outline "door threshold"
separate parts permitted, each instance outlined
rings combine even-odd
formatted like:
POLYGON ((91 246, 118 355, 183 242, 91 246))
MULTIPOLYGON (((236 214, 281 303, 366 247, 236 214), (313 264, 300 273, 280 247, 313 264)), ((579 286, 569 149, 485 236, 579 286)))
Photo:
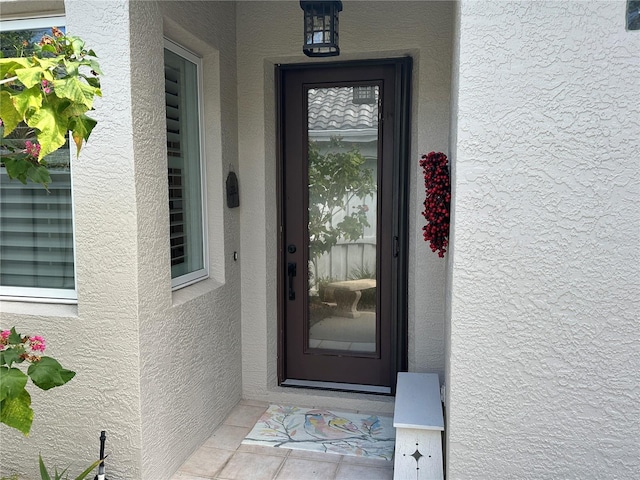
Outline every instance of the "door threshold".
POLYGON ((293 379, 287 379, 282 382, 280 386, 293 387, 314 388, 328 390, 347 391, 361 393, 388 394, 391 394, 391 388, 382 386, 356 384, 332 382, 317 381, 293 379))

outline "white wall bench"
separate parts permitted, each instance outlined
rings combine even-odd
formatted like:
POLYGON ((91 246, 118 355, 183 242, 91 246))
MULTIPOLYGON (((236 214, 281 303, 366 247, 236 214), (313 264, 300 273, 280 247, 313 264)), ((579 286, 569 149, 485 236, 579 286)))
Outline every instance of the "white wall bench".
POLYGON ((348 280, 329 283, 326 288, 333 290, 333 294, 337 304, 336 315, 351 318, 357 318, 362 315, 357 310, 357 306, 360 299, 362 290, 372 289, 376 287, 376 279, 359 279, 357 280, 348 280))
POLYGON ((393 425, 396 429, 396 439, 394 461, 394 480, 443 480, 442 433, 444 429, 443 411, 441 402, 439 378, 437 374, 399 372, 397 382, 394 421, 393 425))

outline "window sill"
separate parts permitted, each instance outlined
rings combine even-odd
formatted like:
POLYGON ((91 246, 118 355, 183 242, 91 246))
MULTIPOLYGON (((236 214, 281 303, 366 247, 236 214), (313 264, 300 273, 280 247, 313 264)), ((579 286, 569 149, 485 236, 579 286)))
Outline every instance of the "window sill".
POLYGON ((77 304, 54 303, 34 302, 30 302, 22 300, 11 300, 0 298, 0 310, 4 315, 25 315, 45 317, 65 317, 72 318, 78 316, 78 311, 77 304))
POLYGON ((175 307, 182 305, 196 298, 203 296, 220 288, 223 284, 211 278, 206 278, 185 287, 179 289, 172 292, 172 306, 175 307))

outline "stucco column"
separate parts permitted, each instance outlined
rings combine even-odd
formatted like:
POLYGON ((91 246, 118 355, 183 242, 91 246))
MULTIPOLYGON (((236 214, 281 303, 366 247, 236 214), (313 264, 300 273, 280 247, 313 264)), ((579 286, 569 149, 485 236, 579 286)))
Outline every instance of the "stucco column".
POLYGON ((454 63, 453 161, 455 165, 453 245, 449 283, 450 311, 447 396, 448 479, 498 478, 633 478, 640 469, 638 441, 640 367, 638 321, 640 290, 638 270, 640 170, 638 166, 640 119, 638 112, 640 34, 625 31, 625 2, 502 2, 462 0, 458 6, 457 57, 454 63))

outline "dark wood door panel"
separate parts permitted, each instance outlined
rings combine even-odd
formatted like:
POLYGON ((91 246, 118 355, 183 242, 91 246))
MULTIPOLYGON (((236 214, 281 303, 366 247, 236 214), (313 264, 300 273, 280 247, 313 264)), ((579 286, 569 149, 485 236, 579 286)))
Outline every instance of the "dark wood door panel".
POLYGON ((275 72, 279 82, 279 221, 280 225, 279 256, 279 380, 302 380, 392 387, 396 371, 404 365, 397 360, 407 355, 397 353, 406 344, 406 320, 398 304, 406 294, 406 279, 398 250, 403 241, 406 203, 400 196, 403 192, 398 142, 406 142, 406 135, 400 135, 401 123, 408 105, 402 74, 408 75, 407 60, 370 63, 352 63, 281 67, 275 72), (363 291, 368 303, 362 301, 363 291))

